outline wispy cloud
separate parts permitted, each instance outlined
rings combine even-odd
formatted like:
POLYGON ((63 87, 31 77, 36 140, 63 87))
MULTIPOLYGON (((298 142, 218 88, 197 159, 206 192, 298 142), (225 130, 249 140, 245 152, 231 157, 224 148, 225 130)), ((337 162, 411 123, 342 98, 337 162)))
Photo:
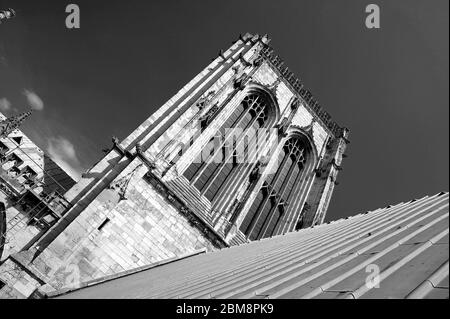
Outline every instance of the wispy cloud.
POLYGON ((3 112, 7 111, 11 109, 11 103, 8 99, 4 98, 1 98, 0 101, 0 111, 3 112))
POLYGON ((50 138, 48 142, 47 152, 53 160, 65 170, 73 179, 78 180, 81 176, 81 171, 80 162, 77 155, 74 145, 67 139, 63 137, 57 137, 55 138, 50 138))
POLYGON ((30 90, 25 89, 23 92, 23 93, 27 99, 28 103, 32 109, 40 111, 44 109, 44 103, 40 97, 34 92, 30 90))

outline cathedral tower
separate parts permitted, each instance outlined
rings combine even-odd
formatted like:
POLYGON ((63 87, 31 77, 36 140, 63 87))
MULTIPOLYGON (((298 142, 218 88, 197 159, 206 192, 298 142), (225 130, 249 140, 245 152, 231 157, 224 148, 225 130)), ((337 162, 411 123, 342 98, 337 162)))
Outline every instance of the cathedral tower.
POLYGON ((70 205, 59 221, 42 236, 27 245, 27 249, 10 257, 1 267, 11 268, 18 264, 27 271, 13 278, 0 278, 12 294, 28 297, 34 288, 47 284, 44 289, 57 289, 172 258, 179 258, 203 249, 212 250, 285 233, 323 222, 348 140, 348 130, 337 125, 322 108, 314 97, 273 52, 268 37, 247 34, 239 37, 228 50, 219 53, 217 58, 125 139, 120 141, 113 137, 113 146, 104 158, 83 175, 81 180, 64 195, 70 205), (25 277, 31 283, 28 290, 19 291, 16 283, 25 277))

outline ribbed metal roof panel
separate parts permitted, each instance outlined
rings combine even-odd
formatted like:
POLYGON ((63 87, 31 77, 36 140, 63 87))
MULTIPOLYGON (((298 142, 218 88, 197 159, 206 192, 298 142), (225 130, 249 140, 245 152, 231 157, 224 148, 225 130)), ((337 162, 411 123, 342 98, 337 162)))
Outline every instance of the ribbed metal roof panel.
POLYGON ((146 270, 89 285, 83 288, 63 293, 57 296, 63 298, 276 298, 448 298, 448 268, 449 198, 448 192, 372 211, 300 231, 228 248, 215 252, 197 255, 146 270), (367 285, 368 280, 373 277, 375 269, 379 271, 379 288, 367 285))

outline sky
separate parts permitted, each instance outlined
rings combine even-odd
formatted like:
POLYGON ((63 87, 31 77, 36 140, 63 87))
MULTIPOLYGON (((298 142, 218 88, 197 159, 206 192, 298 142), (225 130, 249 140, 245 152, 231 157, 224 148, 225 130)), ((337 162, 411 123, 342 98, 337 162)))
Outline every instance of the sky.
POLYGON ((0 25, 0 111, 10 116, 33 108, 36 112, 22 125, 22 130, 38 145, 73 175, 78 176, 101 158, 102 150, 111 146, 111 135, 123 139, 205 67, 216 57, 220 49, 226 50, 241 33, 268 34, 275 51, 312 92, 337 123, 350 129, 350 143, 328 212, 327 220, 332 220, 449 189, 449 1, 399 0, 394 1, 332 0, 286 1, 240 0, 214 1, 210 0, 152 1, 132 0, 124 1, 0 0, 0 8, 13 8, 18 13, 16 17, 0 25), (367 29, 365 8, 370 2, 380 6, 380 29, 367 29), (67 29, 65 8, 71 2, 80 7, 80 29, 67 29))

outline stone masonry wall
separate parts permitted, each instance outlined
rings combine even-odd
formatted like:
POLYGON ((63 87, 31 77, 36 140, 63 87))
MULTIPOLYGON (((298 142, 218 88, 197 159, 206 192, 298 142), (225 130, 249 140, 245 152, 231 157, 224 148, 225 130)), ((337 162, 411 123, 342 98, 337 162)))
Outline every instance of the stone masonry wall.
POLYGON ((181 256, 205 248, 212 251, 212 246, 206 238, 195 228, 174 208, 147 182, 142 178, 147 171, 138 158, 136 159, 115 179, 118 180, 131 174, 136 169, 130 179, 125 195, 127 199, 119 200, 118 190, 106 189, 100 193, 74 221, 29 265, 30 269, 43 276, 49 284, 58 289, 138 267, 151 264, 166 259, 181 256))
POLYGON ((26 213, 21 210, 20 207, 13 205, 14 204, 4 193, 0 191, 0 200, 5 206, 6 223, 5 227, 6 233, 3 235, 5 240, 2 247, 0 247, 0 262, 6 260, 9 255, 16 253, 24 247, 36 236, 42 231, 37 227, 26 223, 30 220, 29 219, 26 213))
POLYGON ((0 299, 7 299, 28 298, 42 283, 21 268, 19 264, 8 258, 2 265, 0 273, 0 299))

